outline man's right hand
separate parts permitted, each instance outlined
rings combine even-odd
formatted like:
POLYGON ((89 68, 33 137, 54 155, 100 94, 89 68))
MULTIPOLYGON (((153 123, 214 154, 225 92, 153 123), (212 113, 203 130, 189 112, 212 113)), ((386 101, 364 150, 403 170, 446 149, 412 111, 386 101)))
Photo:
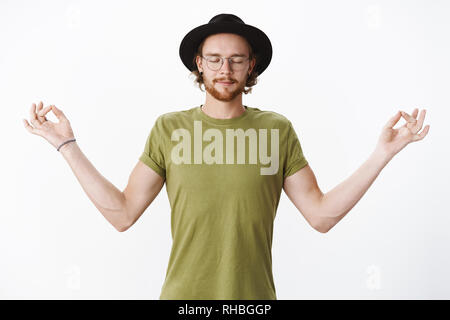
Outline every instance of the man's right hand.
POLYGON ((30 125, 26 119, 23 119, 24 127, 31 133, 43 137, 56 148, 66 141, 75 138, 69 121, 61 110, 54 105, 50 105, 43 109, 43 103, 41 100, 36 109, 36 105, 34 102, 30 109, 30 121, 32 125, 30 125), (51 109, 59 121, 56 123, 48 120, 45 116, 51 109))

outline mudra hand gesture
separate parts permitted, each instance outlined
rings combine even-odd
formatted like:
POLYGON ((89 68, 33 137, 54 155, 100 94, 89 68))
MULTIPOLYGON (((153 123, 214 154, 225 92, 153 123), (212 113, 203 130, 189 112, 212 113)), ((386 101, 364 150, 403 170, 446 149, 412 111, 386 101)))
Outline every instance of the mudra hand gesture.
POLYGON ((383 153, 390 158, 391 158, 410 143, 421 140, 426 136, 429 131, 430 125, 426 125, 422 131, 418 133, 422 128, 426 112, 425 108, 422 110, 418 120, 417 117, 419 111, 416 107, 410 115, 403 111, 398 111, 385 125, 379 138, 377 146, 377 150, 383 153), (407 122, 401 127, 394 129, 394 125, 398 122, 402 116, 407 122))
POLYGON ((33 103, 30 109, 30 121, 32 125, 29 124, 26 119, 23 119, 23 123, 26 129, 31 133, 43 137, 56 148, 64 142, 75 137, 69 121, 61 110, 54 105, 50 105, 44 108, 43 107, 43 102, 41 101, 36 108, 36 103, 33 103), (48 120, 45 116, 51 109, 59 121, 60 122, 53 122, 48 120))

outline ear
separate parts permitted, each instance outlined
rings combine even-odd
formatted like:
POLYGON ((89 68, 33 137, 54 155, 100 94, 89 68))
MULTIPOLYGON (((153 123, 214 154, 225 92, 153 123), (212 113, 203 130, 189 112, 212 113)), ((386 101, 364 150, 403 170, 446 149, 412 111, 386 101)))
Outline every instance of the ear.
POLYGON ((250 75, 253 70, 256 63, 256 59, 253 57, 251 61, 250 60, 249 75, 250 75))
POLYGON ((201 58, 198 54, 196 57, 197 70, 198 68, 199 72, 202 72, 203 70, 202 62, 203 58, 202 60, 201 58))

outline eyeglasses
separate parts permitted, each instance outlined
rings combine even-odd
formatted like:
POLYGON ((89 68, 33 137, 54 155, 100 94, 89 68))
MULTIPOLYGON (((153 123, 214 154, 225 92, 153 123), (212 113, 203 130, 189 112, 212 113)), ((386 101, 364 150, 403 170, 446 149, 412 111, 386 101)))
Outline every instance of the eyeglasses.
POLYGON ((228 59, 229 64, 233 70, 237 71, 241 71, 242 70, 246 67, 246 63, 245 62, 250 59, 249 58, 241 57, 233 57, 227 58, 216 56, 206 56, 208 57, 200 56, 206 60, 207 60, 207 67, 213 71, 218 71, 222 67, 224 60, 224 59, 228 59))

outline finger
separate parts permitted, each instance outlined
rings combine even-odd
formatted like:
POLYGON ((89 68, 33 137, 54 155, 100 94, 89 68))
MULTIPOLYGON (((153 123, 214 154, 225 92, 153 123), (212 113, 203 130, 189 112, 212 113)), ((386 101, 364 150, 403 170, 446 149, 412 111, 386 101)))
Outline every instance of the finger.
POLYGON ((49 106, 45 107, 47 108, 42 109, 38 112, 38 116, 42 117, 43 119, 47 113, 51 110, 51 105, 49 106))
POLYGON ((395 115, 390 118, 389 121, 385 124, 384 128, 393 128, 393 127, 399 120, 401 116, 401 114, 399 110, 395 115))
POLYGON ((419 110, 418 108, 415 108, 412 113, 411 116, 416 119, 417 119, 417 117, 419 110))
POLYGON ((30 125, 26 119, 22 119, 23 121, 24 126, 29 132, 33 134, 37 134, 36 129, 30 125))
POLYGON ((421 140, 427 135, 429 131, 430 125, 426 125, 425 127, 420 134, 414 136, 413 141, 417 141, 421 140))
POLYGON ((39 104, 38 104, 36 109, 37 117, 38 120, 41 124, 47 120, 46 118, 40 115, 40 113, 43 109, 43 103, 41 100, 39 104))
POLYGON ((43 105, 42 101, 41 100, 37 106, 36 111, 38 114, 41 109, 42 111, 43 105))
POLYGON ((63 110, 61 110, 54 105, 51 106, 51 107, 55 115, 58 119, 58 120, 62 121, 67 120, 66 116, 65 115, 62 111, 63 110))
POLYGON ((422 127, 425 117, 426 113, 426 109, 423 109, 420 114, 419 118, 416 124, 413 129, 415 133, 416 133, 422 129, 422 127))
POLYGON ((37 104, 33 103, 30 109, 30 121, 35 127, 39 127, 41 124, 37 118, 36 111, 36 105, 37 104))
POLYGON ((415 123, 416 121, 416 119, 407 113, 403 111, 401 111, 401 114, 404 119, 408 122, 411 123, 415 123))
POLYGON ((32 104, 29 111, 30 117, 31 119, 34 118, 35 115, 36 105, 37 104, 33 103, 32 104))

